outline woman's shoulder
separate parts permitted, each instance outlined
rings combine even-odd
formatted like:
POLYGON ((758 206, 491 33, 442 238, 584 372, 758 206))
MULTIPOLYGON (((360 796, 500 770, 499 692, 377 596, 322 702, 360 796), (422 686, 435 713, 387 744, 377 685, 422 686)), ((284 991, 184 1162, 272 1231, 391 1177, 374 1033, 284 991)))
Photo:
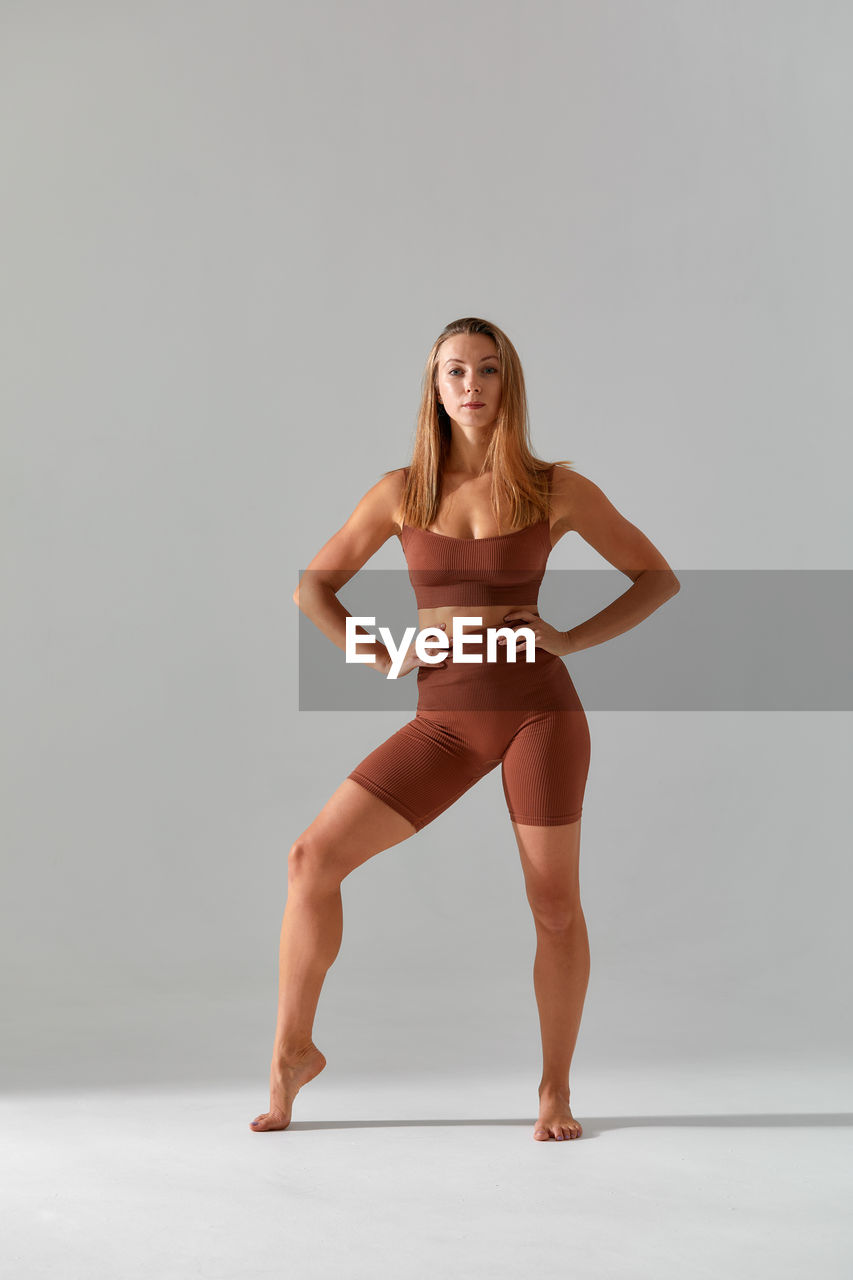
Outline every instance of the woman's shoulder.
POLYGON ((554 493, 574 493, 591 482, 572 465, 555 462, 552 466, 552 484, 554 493))
POLYGON ((388 494, 401 493, 407 477, 409 469, 408 467, 398 467, 382 473, 380 478, 377 482, 375 487, 383 492, 388 494))
POLYGON ((556 532, 559 536, 575 527, 575 516, 580 504, 591 490, 597 490, 597 486, 573 467, 556 462, 553 466, 553 476, 551 486, 551 506, 552 532, 556 532))
POLYGON ((409 467, 402 466, 384 473, 376 487, 377 491, 381 492, 397 534, 402 532, 402 512, 403 498, 409 467))

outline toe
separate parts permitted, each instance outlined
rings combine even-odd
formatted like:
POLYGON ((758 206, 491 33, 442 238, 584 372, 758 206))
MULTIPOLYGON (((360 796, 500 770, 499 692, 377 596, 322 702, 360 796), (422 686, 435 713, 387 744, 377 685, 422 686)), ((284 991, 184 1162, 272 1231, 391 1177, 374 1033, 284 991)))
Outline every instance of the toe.
POLYGON ((260 1116, 251 1122, 250 1126, 255 1132, 264 1131, 274 1131, 286 1129, 290 1125, 290 1120, 285 1118, 284 1114, 280 1112, 270 1112, 260 1116))
POLYGON ((547 1129, 542 1126, 538 1126, 534 1131, 534 1137, 538 1140, 549 1140, 550 1135, 547 1129))

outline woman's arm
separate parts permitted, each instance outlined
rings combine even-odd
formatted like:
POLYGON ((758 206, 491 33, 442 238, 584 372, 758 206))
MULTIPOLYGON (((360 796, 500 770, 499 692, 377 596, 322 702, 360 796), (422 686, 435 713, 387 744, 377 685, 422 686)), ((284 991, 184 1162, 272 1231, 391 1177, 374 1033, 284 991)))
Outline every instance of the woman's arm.
MULTIPOLYGON (((365 494, 345 523, 321 548, 308 565, 292 598, 305 615, 342 651, 346 652, 346 619, 352 617, 335 595, 398 529, 397 516, 402 495, 403 471, 399 469, 381 479, 365 494)), ((372 648, 362 647, 362 653, 374 652, 376 660, 373 669, 382 674, 388 673, 392 661, 391 654, 378 638, 372 648)), ((357 636, 368 636, 363 627, 355 626, 357 636)))
POLYGON ((616 509, 597 485, 578 473, 558 468, 559 478, 554 487, 553 507, 563 532, 573 529, 609 562, 632 579, 632 586, 603 610, 562 634, 565 638, 565 655, 594 646, 625 632, 646 618, 680 590, 680 582, 663 556, 645 535, 616 509))

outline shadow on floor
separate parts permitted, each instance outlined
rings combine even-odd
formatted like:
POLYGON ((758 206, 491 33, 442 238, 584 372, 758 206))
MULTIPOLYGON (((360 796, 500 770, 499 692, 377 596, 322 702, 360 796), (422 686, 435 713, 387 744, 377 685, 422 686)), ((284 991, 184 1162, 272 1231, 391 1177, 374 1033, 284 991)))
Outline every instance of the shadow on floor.
MULTIPOLYGON (((609 1131, 638 1127, 658 1128, 663 1127, 766 1128, 821 1127, 843 1127, 853 1125, 853 1113, 746 1113, 717 1115, 707 1114, 694 1114, 609 1117, 605 1118, 578 1116, 583 1128, 583 1137, 590 1138, 609 1131)), ((292 1121, 288 1129, 271 1132, 291 1132, 303 1130, 388 1128, 393 1127, 474 1127, 533 1126, 536 1122, 536 1115, 524 1118, 464 1119, 354 1120, 324 1121, 292 1121)))

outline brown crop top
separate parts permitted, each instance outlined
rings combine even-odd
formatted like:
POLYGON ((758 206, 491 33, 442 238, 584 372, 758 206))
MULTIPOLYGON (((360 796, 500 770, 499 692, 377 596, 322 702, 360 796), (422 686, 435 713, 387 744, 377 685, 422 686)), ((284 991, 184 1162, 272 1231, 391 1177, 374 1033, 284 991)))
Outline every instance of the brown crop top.
POLYGON ((535 604, 551 548, 550 520, 546 519, 507 534, 478 538, 457 538, 403 524, 400 536, 418 609, 448 606, 514 605, 535 604))

